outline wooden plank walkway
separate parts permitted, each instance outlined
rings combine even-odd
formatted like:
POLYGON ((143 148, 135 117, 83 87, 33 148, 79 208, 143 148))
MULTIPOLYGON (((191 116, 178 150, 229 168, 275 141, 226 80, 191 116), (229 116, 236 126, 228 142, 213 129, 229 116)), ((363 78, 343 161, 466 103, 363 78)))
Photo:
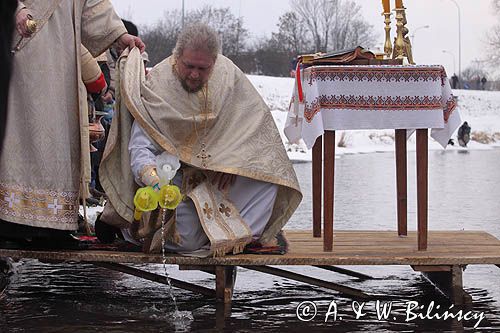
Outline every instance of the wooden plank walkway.
MULTIPOLYGON (((323 252, 323 238, 312 238, 312 231, 296 231, 286 230, 286 236, 290 244, 289 252, 284 255, 250 255, 246 254, 230 255, 219 258, 198 258, 175 255, 167 255, 166 264, 202 266, 221 265, 235 266, 254 265, 434 265, 500 264, 500 240, 485 232, 479 231, 429 231, 427 251, 417 251, 416 232, 409 232, 408 237, 398 237, 397 231, 335 231, 334 236, 333 252, 323 252)), ((126 263, 163 263, 162 255, 127 252, 97 251, 33 251, 0 249, 0 257, 11 257, 15 259, 32 258, 49 261, 103 262, 126 263)))

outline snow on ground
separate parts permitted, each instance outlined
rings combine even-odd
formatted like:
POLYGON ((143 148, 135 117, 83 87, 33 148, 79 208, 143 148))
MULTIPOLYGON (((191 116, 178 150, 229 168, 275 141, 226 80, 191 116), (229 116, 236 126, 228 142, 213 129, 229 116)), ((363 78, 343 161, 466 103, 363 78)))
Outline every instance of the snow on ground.
MULTIPOLYGON (((467 149, 482 150, 492 149, 500 146, 500 92, 468 90, 454 90, 454 95, 458 97, 458 105, 457 109, 460 113, 462 121, 467 121, 472 128, 471 139, 467 149)), ((290 144, 284 135, 283 131, 294 83, 294 78, 280 78, 264 76, 248 75, 248 77, 270 108, 290 158, 294 162, 311 161, 311 153, 302 142, 298 144, 290 144)), ((394 151, 394 130, 354 130, 352 131, 337 131, 336 139, 337 144, 336 155, 347 154, 394 151)), ((435 150, 443 149, 438 143, 431 139, 429 140, 429 150, 435 150)), ((408 141, 408 150, 415 150, 415 134, 408 141)), ((455 146, 448 146, 447 149, 454 150, 466 149, 458 146, 455 133, 452 137, 455 141, 455 146)))

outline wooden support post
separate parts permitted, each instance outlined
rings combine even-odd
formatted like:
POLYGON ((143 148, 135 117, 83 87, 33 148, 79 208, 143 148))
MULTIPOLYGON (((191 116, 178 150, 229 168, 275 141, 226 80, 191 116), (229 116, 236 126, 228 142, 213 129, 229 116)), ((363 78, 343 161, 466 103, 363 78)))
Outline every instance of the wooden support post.
POLYGON ((324 212, 324 252, 330 252, 333 250, 333 234, 334 212, 334 178, 335 156, 335 131, 325 131, 324 138, 324 202, 323 206, 324 212))
POLYGON ((215 266, 216 288, 216 325, 218 329, 225 326, 225 319, 231 316, 232 304, 232 299, 236 277, 237 271, 237 266, 215 266))
MULTIPOLYGON (((144 271, 128 266, 120 264, 107 262, 92 262, 93 265, 111 270, 112 270, 139 277, 150 281, 157 282, 163 284, 168 285, 167 277, 152 273, 144 271)), ((175 287, 183 289, 197 293, 210 297, 215 298, 216 294, 214 290, 199 286, 186 282, 176 279, 170 278, 170 284, 175 287)))
POLYGON ((428 280, 442 293, 447 297, 448 297, 453 304, 457 305, 472 304, 472 298, 469 294, 465 292, 463 288, 462 273, 462 266, 454 265, 449 267, 449 271, 423 271, 422 273, 424 277, 428 280))
POLYGON ((317 138, 312 150, 312 201, 313 223, 313 237, 321 237, 321 223, 322 209, 321 205, 322 191, 322 181, 323 147, 323 140, 322 136, 317 138))
POLYGON ((349 276, 359 278, 357 279, 366 280, 371 280, 375 279, 371 276, 350 270, 333 266, 317 265, 312 266, 315 267, 330 271, 349 276))
POLYGON ((215 266, 216 284, 216 298, 218 303, 222 303, 230 305, 232 300, 234 285, 236 277, 236 266, 215 266))
POLYGON ((418 250, 421 251, 427 250, 428 219, 428 129, 417 129, 416 149, 417 169, 417 208, 418 230, 418 250))
POLYGON ((301 282, 308 284, 317 286, 340 292, 342 294, 358 299, 370 299, 370 296, 359 290, 331 282, 325 281, 289 271, 267 266, 241 266, 248 269, 282 277, 285 278, 301 282))
POLYGON ((406 129, 395 129, 395 147, 396 169, 397 200, 398 236, 407 236, 407 146, 406 129))

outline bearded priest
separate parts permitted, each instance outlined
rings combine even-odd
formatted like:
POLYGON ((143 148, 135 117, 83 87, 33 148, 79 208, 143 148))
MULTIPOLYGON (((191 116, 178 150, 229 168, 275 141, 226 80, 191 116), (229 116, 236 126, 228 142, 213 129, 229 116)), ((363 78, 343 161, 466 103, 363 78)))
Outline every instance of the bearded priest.
MULTIPOLYGON (((131 232, 134 218, 134 192, 140 186, 151 186, 159 191, 161 180, 158 168, 158 156, 166 154, 180 161, 180 167, 171 181, 180 188, 184 199, 170 214, 158 214, 161 221, 154 229, 165 223, 165 249, 184 254, 223 256, 228 253, 240 253, 247 244, 254 242, 265 244, 273 241, 298 206, 302 197, 296 176, 268 107, 245 75, 227 58, 220 54, 220 45, 217 33, 205 24, 197 23, 186 28, 180 33, 173 54, 153 68, 145 79, 140 55, 137 49, 123 55, 119 62, 120 109, 113 122, 100 170, 101 181, 110 201, 101 219, 121 229, 125 238, 132 242, 145 241, 131 232)), ((161 250, 159 230, 152 240, 150 251, 161 250)))

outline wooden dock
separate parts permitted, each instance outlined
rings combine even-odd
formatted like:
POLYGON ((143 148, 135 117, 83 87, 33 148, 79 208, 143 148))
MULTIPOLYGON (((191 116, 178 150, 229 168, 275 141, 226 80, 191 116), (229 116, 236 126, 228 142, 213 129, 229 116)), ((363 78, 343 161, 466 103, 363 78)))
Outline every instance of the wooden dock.
MULTIPOLYGON (((335 231, 333 252, 323 252, 323 238, 314 238, 311 231, 295 231, 287 230, 286 235, 290 245, 288 253, 284 255, 261 255, 249 254, 229 255, 217 258, 199 258, 168 254, 165 263, 170 264, 203 266, 226 265, 236 266, 243 265, 443 265, 500 264, 500 240, 485 232, 479 231, 429 231, 429 248, 425 251, 417 251, 416 232, 409 232, 408 237, 399 237, 395 231, 335 231)), ((0 257, 11 257, 15 259, 32 258, 43 260, 89 262, 142 263, 163 263, 162 255, 131 252, 90 251, 33 251, 0 249, 0 257)))
MULTIPOLYGON (((323 239, 312 237, 312 231, 296 231, 286 230, 286 236, 290 244, 288 253, 283 255, 266 255, 246 254, 232 255, 216 258, 199 258, 168 254, 165 263, 179 265, 180 269, 194 269, 213 273, 216 277, 216 290, 199 287, 182 281, 174 280, 172 284, 178 287, 214 297, 220 302, 230 305, 235 276, 235 267, 239 266, 334 290, 355 298, 369 298, 370 296, 362 291, 311 277, 268 266, 306 265, 314 266, 363 279, 371 277, 348 270, 335 267, 335 265, 409 265, 416 271, 421 272, 456 304, 468 303, 472 300, 462 289, 462 271, 467 265, 488 264, 500 266, 500 240, 485 232, 479 231, 430 231, 428 237, 428 249, 422 252, 417 249, 417 232, 409 232, 407 237, 399 237, 396 231, 334 231, 333 252, 323 252, 323 239)), ((96 251, 36 251, 0 249, 0 257, 10 257, 14 259, 32 258, 52 262, 89 262, 101 267, 119 271, 162 283, 166 282, 165 277, 145 272, 122 264, 145 263, 163 264, 164 259, 161 255, 130 252, 96 251)))

